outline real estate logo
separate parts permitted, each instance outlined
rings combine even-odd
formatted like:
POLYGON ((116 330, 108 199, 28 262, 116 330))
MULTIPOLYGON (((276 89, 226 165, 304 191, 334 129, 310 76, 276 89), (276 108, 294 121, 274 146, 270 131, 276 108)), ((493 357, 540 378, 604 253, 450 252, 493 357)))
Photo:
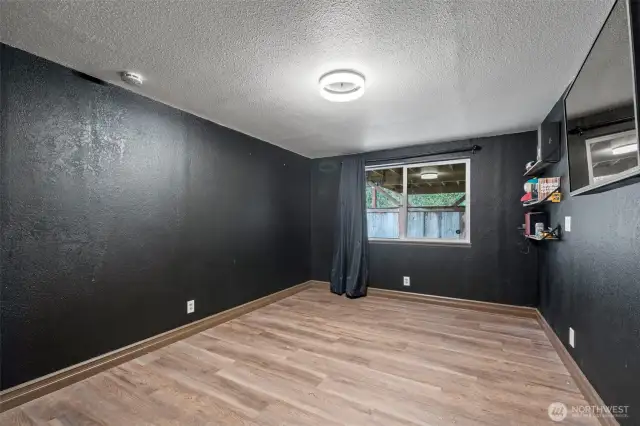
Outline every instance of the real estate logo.
POLYGON ((570 406, 570 410, 563 402, 553 402, 548 407, 548 415, 551 420, 555 422, 562 422, 567 416, 576 417, 586 417, 609 418, 629 418, 629 405, 615 405, 609 406, 601 405, 576 405, 570 406))
POLYGON ((563 421, 566 417, 568 412, 567 406, 563 403, 559 402, 554 402, 549 405, 548 410, 548 414, 550 419, 555 422, 559 422, 563 421))

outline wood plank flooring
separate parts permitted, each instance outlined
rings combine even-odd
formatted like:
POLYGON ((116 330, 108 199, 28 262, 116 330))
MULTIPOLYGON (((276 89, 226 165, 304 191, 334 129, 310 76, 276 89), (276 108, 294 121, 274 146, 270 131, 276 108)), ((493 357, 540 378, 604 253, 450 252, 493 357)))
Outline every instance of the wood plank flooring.
MULTIPOLYGON (((535 320, 376 297, 351 300, 331 294, 327 290, 309 289, 36 400, 1 414, 0 425, 19 425, 293 425, 534 425, 553 424, 546 413, 549 403, 557 401, 570 405, 587 404, 543 332, 535 320)), ((596 418, 568 418, 562 424, 598 425, 596 418)))

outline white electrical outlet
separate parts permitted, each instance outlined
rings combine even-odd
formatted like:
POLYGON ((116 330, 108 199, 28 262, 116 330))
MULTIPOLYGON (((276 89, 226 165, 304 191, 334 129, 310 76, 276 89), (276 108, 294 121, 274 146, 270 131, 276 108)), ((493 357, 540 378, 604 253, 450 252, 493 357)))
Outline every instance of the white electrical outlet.
POLYGON ((403 279, 403 285, 406 286, 410 286, 410 277, 406 276, 404 276, 403 279))
POLYGON ((567 232, 571 232, 571 216, 566 216, 565 218, 565 222, 564 231, 567 232))
POLYGON ((573 329, 574 328, 569 327, 569 343, 571 347, 575 348, 575 333, 573 329))
POLYGON ((187 313, 190 314, 194 312, 195 310, 195 301, 193 300, 189 300, 191 301, 187 301, 187 313))

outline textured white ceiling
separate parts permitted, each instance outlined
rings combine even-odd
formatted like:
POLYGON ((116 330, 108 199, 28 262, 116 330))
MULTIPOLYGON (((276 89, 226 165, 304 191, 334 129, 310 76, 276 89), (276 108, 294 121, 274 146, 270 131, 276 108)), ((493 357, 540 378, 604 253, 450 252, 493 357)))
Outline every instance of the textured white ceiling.
POLYGON ((0 38, 3 42, 120 85, 117 71, 127 69, 143 72, 148 81, 137 92, 309 157, 319 157, 530 129, 541 122, 577 71, 614 0, 493 0, 489 1, 361 0, 84 0, 68 1, 0 0, 0 38), (319 96, 317 82, 320 75, 334 68, 354 68, 365 74, 368 84, 365 96, 353 103, 332 104, 319 96))

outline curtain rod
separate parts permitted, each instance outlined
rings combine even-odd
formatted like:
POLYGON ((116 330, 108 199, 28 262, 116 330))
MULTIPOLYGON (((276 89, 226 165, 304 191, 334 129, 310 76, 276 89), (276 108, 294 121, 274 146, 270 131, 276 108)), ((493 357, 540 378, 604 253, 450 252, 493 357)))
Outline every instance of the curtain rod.
POLYGON ((367 160, 364 162, 381 162, 392 161, 409 160, 415 158, 420 158, 430 156, 450 154, 456 153, 469 152, 473 154, 482 149, 482 147, 474 144, 474 145, 470 147, 454 149, 423 154, 411 156, 402 156, 398 157, 384 158, 367 160))
POLYGON ((598 129, 604 127, 613 126, 611 125, 626 123, 635 119, 634 115, 629 117, 626 117, 612 120, 599 123, 589 126, 581 127, 577 126, 567 132, 569 134, 574 135, 576 134, 581 135, 585 132, 598 129))

